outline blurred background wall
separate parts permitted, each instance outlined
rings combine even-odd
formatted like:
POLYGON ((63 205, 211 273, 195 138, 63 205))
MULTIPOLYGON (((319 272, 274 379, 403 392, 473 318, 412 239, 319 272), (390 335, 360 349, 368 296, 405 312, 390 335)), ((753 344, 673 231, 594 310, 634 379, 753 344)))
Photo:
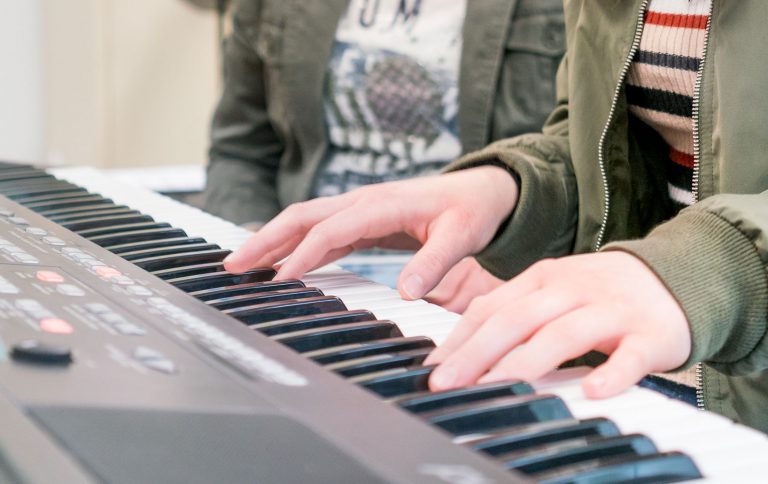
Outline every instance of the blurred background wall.
POLYGON ((206 158, 208 124, 220 87, 219 18, 216 7, 224 2, 211 0, 0 0, 0 159, 36 162, 45 165, 88 165, 104 168, 161 165, 202 165, 206 158))

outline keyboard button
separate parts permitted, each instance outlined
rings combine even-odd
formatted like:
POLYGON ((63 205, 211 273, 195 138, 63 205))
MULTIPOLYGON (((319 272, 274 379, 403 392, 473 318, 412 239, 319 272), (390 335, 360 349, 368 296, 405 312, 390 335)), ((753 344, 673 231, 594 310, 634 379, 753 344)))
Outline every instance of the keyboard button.
POLYGON ((224 310, 223 313, 238 319, 248 325, 257 324, 282 319, 314 314, 343 311, 347 309, 339 298, 327 296, 309 298, 249 306, 224 310))
POLYGON ((25 232, 30 234, 31 235, 41 237, 47 235, 48 232, 44 229, 37 227, 26 227, 25 232))
POLYGON ((532 386, 526 382, 518 381, 499 382, 484 384, 438 392, 427 392, 419 394, 404 396, 392 402, 413 413, 421 413, 483 400, 507 396, 523 395, 535 393, 532 386))
POLYGON ((32 339, 22 341, 13 345, 11 355, 14 360, 43 364, 58 365, 66 365, 72 363, 72 353, 70 347, 48 344, 37 340, 32 339))
POLYGON ((377 319, 372 313, 366 310, 357 310, 353 311, 344 311, 325 313, 278 320, 259 324, 251 325, 251 328, 256 330, 268 336, 272 336, 285 333, 301 331, 337 325, 368 321, 373 321, 377 319))
POLYGON ((66 244, 65 241, 57 237, 47 236, 42 238, 43 242, 49 245, 56 246, 62 246, 66 244))
POLYGON ((16 216, 14 216, 7 219, 13 224, 22 226, 29 225, 29 223, 27 219, 22 217, 16 216))

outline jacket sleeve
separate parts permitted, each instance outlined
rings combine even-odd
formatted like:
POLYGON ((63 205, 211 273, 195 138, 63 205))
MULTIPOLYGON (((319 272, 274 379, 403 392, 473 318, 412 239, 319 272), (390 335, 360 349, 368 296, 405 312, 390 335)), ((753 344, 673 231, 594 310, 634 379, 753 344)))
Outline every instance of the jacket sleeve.
POLYGON ((212 121, 205 209, 210 212, 237 223, 264 222, 273 217, 280 209, 276 189, 277 172, 283 147, 268 115, 268 90, 264 62, 259 56, 257 46, 260 24, 260 2, 255 0, 241 0, 237 4, 234 14, 233 29, 224 46, 224 89, 212 121))
POLYGON ((541 133, 523 135, 495 142, 482 150, 465 156, 447 167, 445 171, 454 171, 482 165, 499 164, 504 165, 518 181, 520 188, 519 200, 513 213, 501 227, 491 243, 476 256, 481 265, 497 277, 509 279, 541 258, 562 256, 571 253, 575 236, 578 210, 577 188, 570 155, 568 136, 567 54, 559 68, 557 78, 557 102, 554 110, 548 118, 541 133))
POLYGON ((768 191, 760 194, 720 194, 705 199, 685 209, 672 219, 656 228, 645 239, 608 244, 603 250, 624 250, 640 258, 658 275, 681 305, 691 325, 692 341, 692 353, 683 368, 702 360, 719 371, 733 375, 747 375, 758 370, 764 370, 768 361, 768 321, 768 281, 766 277, 768 262, 768 191))

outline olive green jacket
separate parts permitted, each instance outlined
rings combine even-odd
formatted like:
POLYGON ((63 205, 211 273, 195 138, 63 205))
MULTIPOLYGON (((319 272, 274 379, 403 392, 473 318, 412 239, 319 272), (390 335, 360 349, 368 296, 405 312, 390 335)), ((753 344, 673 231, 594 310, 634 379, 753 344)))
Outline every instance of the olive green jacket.
MULTIPOLYGON (((348 0, 238 0, 234 15, 233 33, 226 42, 224 56, 225 86, 212 123, 206 210, 238 223, 267 221, 288 204, 308 198, 318 166, 327 148, 327 137, 323 109, 323 88, 338 21, 347 7, 348 0)), ((555 76, 565 43, 561 0, 468 0, 459 77, 459 134, 464 153, 480 149, 493 140, 539 130, 555 103, 555 76)))
POLYGON ((768 3, 763 0, 714 0, 710 32, 694 108, 695 146, 694 190, 697 202, 669 220, 661 158, 667 155, 664 143, 651 131, 629 118, 622 84, 641 33, 638 26, 646 2, 639 0, 570 0, 565 2, 567 55, 558 74, 558 103, 541 134, 524 135, 498 142, 457 162, 451 170, 502 159, 521 179, 521 196, 516 210, 492 243, 478 256, 482 263, 500 277, 511 277, 538 259, 597 250, 626 250, 640 257, 658 274, 686 311, 692 330, 692 353, 686 367, 702 360, 703 404, 708 408, 768 432, 768 344, 767 338, 768 284, 765 276, 768 259, 768 100, 768 70, 764 47, 768 38, 768 3))

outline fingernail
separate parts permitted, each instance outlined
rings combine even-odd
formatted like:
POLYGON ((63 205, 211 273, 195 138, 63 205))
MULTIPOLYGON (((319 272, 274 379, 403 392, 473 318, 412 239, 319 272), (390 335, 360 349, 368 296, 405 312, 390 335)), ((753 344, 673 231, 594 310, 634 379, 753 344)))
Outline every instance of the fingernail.
POLYGON ((233 259, 234 254, 232 252, 223 259, 223 263, 228 264, 226 263, 230 263, 233 259))
POLYGON ((447 366, 441 366, 436 369, 432 376, 431 381, 434 386, 439 389, 443 389, 452 388, 457 380, 458 376, 458 370, 455 366, 449 365, 447 366))
POLYGON ((413 274, 408 276, 403 284, 403 290, 407 296, 411 299, 419 299, 424 295, 423 292, 424 283, 422 278, 417 274, 413 274))

